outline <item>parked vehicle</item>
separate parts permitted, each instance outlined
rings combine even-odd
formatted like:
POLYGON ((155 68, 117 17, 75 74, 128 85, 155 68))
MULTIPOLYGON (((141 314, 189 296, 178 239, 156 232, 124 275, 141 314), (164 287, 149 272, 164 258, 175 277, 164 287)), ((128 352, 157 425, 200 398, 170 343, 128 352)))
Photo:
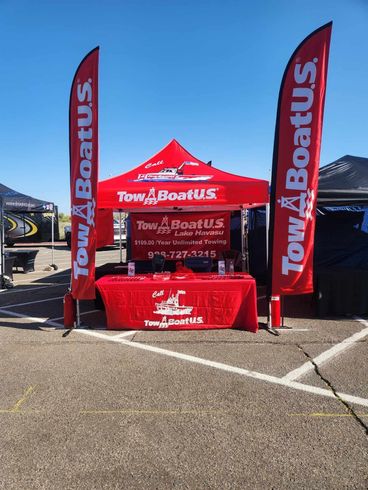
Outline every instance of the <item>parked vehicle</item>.
POLYGON ((71 225, 70 227, 69 225, 64 227, 64 231, 65 237, 67 244, 68 247, 71 248, 71 225))
MULTIPOLYGON (((113 227, 114 229, 114 245, 119 246, 120 240, 119 221, 118 219, 114 219, 113 227)), ((121 235, 122 245, 125 249, 126 245, 127 238, 126 231, 126 225, 125 220, 121 220, 121 235)), ((68 247, 71 248, 71 226, 66 226, 65 225, 64 230, 65 237, 67 244, 68 247)))
POLYGON ((125 220, 121 220, 121 225, 119 226, 119 221, 118 219, 114 219, 114 245, 119 245, 120 241, 120 226, 121 226, 121 234, 122 246, 126 248, 126 241, 127 237, 126 230, 126 224, 125 220))

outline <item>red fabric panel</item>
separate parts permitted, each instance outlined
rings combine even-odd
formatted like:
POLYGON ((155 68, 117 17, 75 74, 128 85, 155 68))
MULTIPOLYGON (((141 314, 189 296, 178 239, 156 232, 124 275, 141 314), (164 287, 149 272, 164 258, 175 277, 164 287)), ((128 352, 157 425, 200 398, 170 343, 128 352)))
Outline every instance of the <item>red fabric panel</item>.
POLYGON ((257 204, 263 204, 269 201, 267 181, 237 176, 220 170, 208 165, 194 157, 181 146, 176 140, 172 140, 164 149, 136 168, 126 173, 99 183, 99 206, 103 208, 109 208, 129 210, 151 210, 156 207, 217 206, 233 206, 257 204))
POLYGON ((238 278, 234 279, 210 274, 197 274, 189 274, 184 279, 177 275, 170 280, 156 279, 157 275, 136 276, 132 277, 124 276, 104 276, 95 283, 101 295, 106 308, 108 329, 173 330, 227 328, 237 328, 257 332, 258 324, 255 280, 247 274, 237 274, 238 278))
POLYGON ((292 57, 285 72, 280 94, 276 134, 271 196, 273 209, 271 215, 272 270, 272 295, 309 293, 313 291, 313 258, 315 217, 322 128, 330 38, 332 25, 328 25, 316 31, 301 44, 292 57))
POLYGON ((114 238, 113 215, 113 209, 98 209, 96 214, 97 218, 96 220, 97 242, 96 247, 101 248, 107 245, 110 245, 114 243, 114 238))
POLYGON ((132 235, 131 244, 132 256, 133 260, 143 260, 152 259, 155 253, 162 254, 169 260, 182 260, 188 257, 203 257, 218 258, 222 251, 230 249, 230 212, 196 213, 149 213, 145 214, 135 213, 130 215, 132 235))
POLYGON ((97 200, 98 160, 98 72, 99 50, 97 47, 83 60, 76 72, 71 89, 70 102, 70 164, 71 208, 71 226, 72 294, 74 299, 95 299, 94 281, 95 277, 95 259, 96 241, 95 212, 97 200))

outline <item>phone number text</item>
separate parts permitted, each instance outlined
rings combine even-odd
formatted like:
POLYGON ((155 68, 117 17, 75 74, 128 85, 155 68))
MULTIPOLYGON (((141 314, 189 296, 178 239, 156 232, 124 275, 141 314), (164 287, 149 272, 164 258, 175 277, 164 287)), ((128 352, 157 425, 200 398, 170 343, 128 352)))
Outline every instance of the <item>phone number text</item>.
POLYGON ((182 250, 177 250, 173 251, 151 251, 147 253, 148 259, 152 259, 154 255, 158 254, 162 255, 167 259, 184 259, 187 257, 205 257, 216 258, 217 254, 216 250, 194 250, 190 251, 182 250))

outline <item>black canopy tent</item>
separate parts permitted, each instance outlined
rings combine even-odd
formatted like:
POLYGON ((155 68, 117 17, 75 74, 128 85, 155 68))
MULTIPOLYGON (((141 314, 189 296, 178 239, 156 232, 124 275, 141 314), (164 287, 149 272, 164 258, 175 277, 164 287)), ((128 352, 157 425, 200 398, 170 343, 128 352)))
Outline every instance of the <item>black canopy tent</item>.
POLYGON ((317 201, 317 213, 315 247, 315 265, 317 269, 328 267, 368 269, 368 158, 347 155, 321 168, 319 174, 319 185, 317 201))
POLYGON ((0 242, 1 246, 0 261, 0 277, 1 287, 3 287, 4 266, 5 262, 4 257, 4 245, 5 241, 4 222, 4 212, 18 212, 25 213, 29 212, 36 213, 52 212, 52 267, 57 268, 54 264, 54 228, 55 208, 54 203, 37 199, 14 190, 0 183, 0 242))
POLYGON ((39 212, 54 211, 54 203, 37 199, 14 190, 0 183, 0 197, 2 204, 3 212, 9 211, 16 212, 39 212))
POLYGON ((368 158, 345 155, 345 156, 321 168, 319 174, 317 206, 368 205, 368 158))
POLYGON ((348 314, 368 314, 368 297, 365 292, 368 279, 368 158, 346 155, 321 168, 319 174, 319 186, 317 200, 317 212, 314 261, 317 292, 318 310, 320 316, 348 314))

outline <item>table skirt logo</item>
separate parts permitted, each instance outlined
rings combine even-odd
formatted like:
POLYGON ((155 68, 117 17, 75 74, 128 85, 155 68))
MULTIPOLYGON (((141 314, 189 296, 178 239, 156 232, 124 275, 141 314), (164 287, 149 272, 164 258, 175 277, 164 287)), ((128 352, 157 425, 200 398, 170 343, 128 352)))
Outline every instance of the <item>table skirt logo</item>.
MULTIPOLYGON (((203 324, 203 316, 196 317, 178 318, 176 317, 192 315, 191 314, 194 307, 180 304, 180 296, 185 295, 187 291, 181 290, 177 290, 176 293, 170 291, 167 298, 155 303, 155 311, 152 313, 163 316, 161 320, 145 320, 144 322, 146 327, 157 327, 161 329, 169 328, 171 326, 175 326, 197 324, 203 324), (171 316, 175 318, 167 318, 171 316)), ((151 297, 156 298, 165 296, 165 291, 161 290, 159 291, 154 291, 151 297)))
POLYGON ((190 315, 194 307, 188 306, 184 306, 179 304, 179 299, 180 295, 184 295, 187 293, 182 290, 178 290, 175 294, 171 294, 171 290, 168 297, 168 298, 159 303, 155 303, 156 311, 153 312, 156 314, 181 316, 184 315, 190 315))

